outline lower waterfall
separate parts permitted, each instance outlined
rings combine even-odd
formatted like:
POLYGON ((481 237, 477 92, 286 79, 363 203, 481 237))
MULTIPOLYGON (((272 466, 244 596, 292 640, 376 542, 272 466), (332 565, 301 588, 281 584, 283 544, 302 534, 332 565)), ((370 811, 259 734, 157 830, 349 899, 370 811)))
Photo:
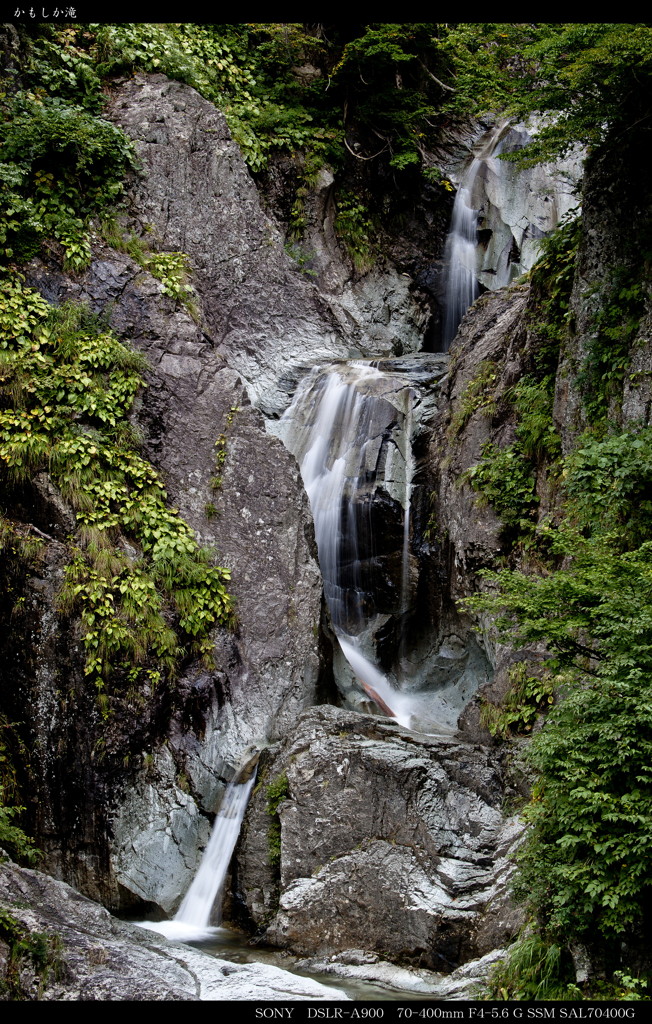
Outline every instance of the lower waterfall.
POLYGON ((237 841, 251 791, 254 785, 256 773, 255 768, 246 782, 239 781, 239 776, 228 784, 214 824, 210 840, 203 855, 199 868, 174 918, 163 922, 139 922, 141 926, 158 932, 169 938, 184 941, 196 941, 210 936, 221 923, 222 915, 221 907, 218 901, 224 886, 228 869, 237 841))

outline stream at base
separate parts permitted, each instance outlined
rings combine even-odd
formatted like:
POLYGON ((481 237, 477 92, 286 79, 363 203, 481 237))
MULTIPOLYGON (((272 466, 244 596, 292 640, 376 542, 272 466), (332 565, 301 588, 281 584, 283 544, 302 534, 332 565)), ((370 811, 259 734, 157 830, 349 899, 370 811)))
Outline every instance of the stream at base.
MULTIPOLYGON (((217 959, 240 964, 261 963, 276 967, 298 976, 312 979, 328 987, 344 991, 352 1000, 387 1001, 441 999, 437 994, 378 984, 360 979, 344 977, 340 975, 297 967, 302 959, 283 950, 248 941, 246 937, 226 927, 219 926, 206 929, 201 940, 189 938, 183 939, 180 935, 168 936, 176 941, 183 942, 204 953, 217 959)), ((174 922, 148 922, 138 921, 134 924, 166 935, 164 925, 174 922)), ((415 989, 420 984, 415 977, 415 989)))

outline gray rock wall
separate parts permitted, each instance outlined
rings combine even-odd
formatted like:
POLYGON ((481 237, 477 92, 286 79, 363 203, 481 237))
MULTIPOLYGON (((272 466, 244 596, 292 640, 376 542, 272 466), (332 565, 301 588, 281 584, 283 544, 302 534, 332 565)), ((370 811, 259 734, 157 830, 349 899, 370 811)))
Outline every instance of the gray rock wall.
MULTIPOLYGON (((618 337, 604 338, 604 327, 618 327, 616 320, 600 325, 597 319, 601 311, 610 305, 627 305, 617 293, 637 283, 643 288, 642 316, 637 334, 629 343, 629 365, 625 365, 619 386, 613 390, 609 418, 615 422, 634 421, 649 423, 652 404, 652 357, 650 343, 651 311, 646 250, 651 227, 652 191, 649 169, 652 156, 649 132, 637 122, 588 159, 583 194, 582 234, 569 312, 569 335, 563 348, 556 381, 555 420, 561 432, 565 451, 569 449, 587 424, 579 377, 593 340, 601 333, 603 346, 607 352, 612 344, 618 357, 618 337)), ((613 371, 607 358, 603 368, 605 372, 613 371)))
MULTIPOLYGON (((115 831, 109 880, 100 890, 57 858, 57 872, 117 903, 125 890, 172 910, 192 878, 207 824, 197 812, 214 813, 225 783, 249 747, 278 739, 316 698, 322 662, 320 647, 321 581, 316 561, 310 515, 295 461, 278 440, 266 433, 262 414, 250 405, 249 393, 271 408, 283 401, 276 379, 291 363, 336 346, 328 315, 313 287, 286 257, 277 230, 261 209, 256 192, 221 115, 192 90, 156 76, 123 83, 113 98, 113 112, 136 137, 144 168, 132 195, 141 225, 147 224, 163 249, 182 249, 190 253, 200 310, 200 324, 163 291, 163 286, 129 258, 95 240, 91 268, 77 279, 66 278, 53 265, 33 263, 29 279, 50 301, 81 300, 107 315, 114 331, 145 354, 151 367, 134 416, 144 433, 144 451, 162 475, 171 500, 204 543, 216 546, 219 562, 232 570, 238 622, 235 631, 216 630, 216 671, 189 665, 176 685, 168 726, 158 721, 169 737, 169 753, 150 748, 147 764, 126 788, 105 791, 100 803, 115 803, 115 831), (225 461, 217 466, 215 441, 223 434, 225 461), (142 798, 158 779, 156 801, 142 798), (217 474, 223 479, 218 489, 210 484, 217 474), (166 815, 175 827, 160 826, 166 815)), ((75 845, 74 838, 57 837, 55 826, 51 846, 75 845)), ((57 668, 52 666, 47 685, 56 686, 57 668)), ((51 818, 62 817, 54 805, 51 818)))
MULTIPOLYGON (((305 812, 282 810, 281 908, 276 913, 277 878, 267 870, 266 830, 249 829, 243 855, 248 911, 257 923, 275 914, 268 936, 303 952, 319 951, 313 919, 338 947, 362 944, 366 913, 373 921, 372 944, 398 957, 449 966, 489 951, 511 933, 513 923, 503 901, 512 829, 499 812, 500 780, 487 754, 452 741, 413 738, 376 724, 350 747, 339 745, 335 732, 360 729, 357 716, 340 720, 333 709, 314 713, 319 744, 296 729, 301 712, 323 699, 324 656, 320 637, 321 593, 310 515, 295 461, 265 427, 264 414, 279 415, 304 368, 321 359, 415 345, 421 322, 408 285, 392 272, 355 283, 334 269, 334 250, 325 254, 322 285, 332 269, 331 291, 321 294, 284 251, 281 234, 265 212, 221 114, 189 88, 156 76, 139 76, 114 86, 110 115, 135 139, 143 174, 132 182, 132 224, 162 250, 187 252, 200 313, 196 322, 147 271, 95 238, 91 268, 74 280, 38 260, 29 267, 30 280, 53 302, 75 298, 106 314, 114 331, 145 354, 151 367, 133 418, 143 430, 143 450, 164 477, 171 501, 232 574, 239 623, 234 631, 215 630, 216 668, 187 663, 167 700, 158 702, 139 738, 138 707, 126 710, 118 728, 107 727, 111 757, 104 768, 93 752, 103 726, 87 693, 77 705, 92 709, 59 738, 55 762, 61 785, 42 787, 49 868, 115 907, 145 900, 172 914, 194 873, 225 783, 252 747, 287 740, 303 767, 287 765, 305 812), (375 904, 363 909, 378 877, 386 879, 385 893, 397 936, 387 946, 385 913, 375 904), (311 826, 310 817, 320 803, 310 779, 337 796, 311 826), (351 776, 336 770, 354 755, 360 763, 351 776), (328 920, 334 904, 342 908, 340 932, 328 920), (223 437, 224 465, 217 467, 215 440, 223 437), (361 884, 355 900, 346 895, 357 872, 361 884), (383 794, 388 774, 394 778, 391 800, 383 794)), ((426 541, 421 521, 421 558, 435 568, 413 603, 423 602, 423 648, 442 679, 454 668, 470 684, 487 670, 487 655, 470 636, 470 625, 453 607, 454 598, 468 592, 472 572, 496 554, 496 525, 455 483, 484 436, 480 419, 454 455, 449 454, 444 426, 432 450, 441 474, 438 514, 443 532, 438 541, 426 541)), ((471 314, 468 352, 449 375, 453 403, 486 353, 505 353, 516 362, 514 294, 471 314)), ((80 658, 69 623, 38 681, 44 708, 63 684, 58 650, 68 644, 79 694, 83 692, 80 658)), ((38 615, 45 638, 51 610, 44 604, 38 615)), ((252 815, 266 813, 260 796, 252 815)))
POLYGON ((288 400, 287 391, 300 364, 347 354, 331 314, 315 287, 285 252, 278 226, 264 213, 256 187, 229 132, 223 115, 191 88, 156 75, 139 75, 115 89, 109 114, 135 142, 145 175, 133 184, 131 195, 141 230, 152 230, 163 251, 183 251, 190 257, 194 283, 201 300, 205 330, 220 355, 243 378, 251 401, 269 415, 282 411, 288 400))

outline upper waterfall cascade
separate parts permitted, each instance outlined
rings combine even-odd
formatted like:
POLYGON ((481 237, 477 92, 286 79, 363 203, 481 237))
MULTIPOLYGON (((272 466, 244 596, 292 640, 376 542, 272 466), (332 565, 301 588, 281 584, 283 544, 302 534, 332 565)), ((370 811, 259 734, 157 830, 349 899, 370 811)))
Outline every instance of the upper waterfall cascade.
POLYGON ((554 165, 543 164, 523 169, 500 156, 523 148, 532 139, 535 129, 502 121, 481 135, 474 144, 461 172, 444 253, 442 351, 448 351, 464 313, 483 290, 498 290, 533 267, 538 255, 540 242, 578 202, 574 189, 580 179, 582 153, 578 150, 554 165))

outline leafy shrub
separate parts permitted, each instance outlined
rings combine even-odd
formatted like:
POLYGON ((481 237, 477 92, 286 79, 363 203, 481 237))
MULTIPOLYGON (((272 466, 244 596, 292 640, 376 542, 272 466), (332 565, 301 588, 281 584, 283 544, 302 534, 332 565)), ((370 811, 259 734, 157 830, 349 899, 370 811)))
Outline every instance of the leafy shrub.
POLYGON ((477 374, 468 381, 460 397, 457 408, 452 418, 448 431, 450 439, 457 436, 463 429, 473 413, 480 409, 484 409, 484 414, 490 416, 496 411, 495 392, 499 376, 497 364, 492 360, 484 360, 479 364, 477 374))
POLYGON ((652 427, 643 427, 601 437, 587 433, 580 438, 575 449, 566 461, 564 489, 569 497, 569 512, 582 529, 619 535, 621 546, 633 548, 652 535, 652 427), (600 508, 600 516, 596 518, 595 509, 600 508))
POLYGON ((622 397, 622 386, 631 358, 631 349, 645 311, 647 280, 641 278, 641 264, 638 259, 633 270, 621 270, 608 288, 604 288, 597 297, 597 311, 594 317, 594 329, 588 337, 587 348, 577 380, 589 423, 598 424, 607 420, 610 416, 612 404, 618 407, 622 397))
POLYGON ((554 390, 554 379, 548 376, 539 381, 532 376, 524 376, 514 387, 513 394, 518 420, 516 435, 520 447, 526 457, 538 464, 546 460, 556 460, 561 454, 561 440, 553 422, 552 413, 554 390))
POLYGON ((63 246, 66 268, 72 270, 84 269, 91 257, 87 234, 88 220, 92 214, 108 207, 113 207, 122 195, 125 174, 136 163, 132 145, 120 129, 83 109, 48 97, 36 100, 19 93, 0 112, 4 120, 4 135, 0 148, 0 241, 6 258, 29 258, 44 238, 55 238, 63 246))
POLYGON ((641 926, 652 894, 652 648, 652 541, 646 541, 638 550, 623 553, 602 537, 583 538, 567 526, 557 534, 558 551, 565 552, 567 565, 540 578, 507 571, 489 575, 500 591, 469 600, 469 607, 495 613, 500 633, 518 646, 545 643, 555 657, 550 669, 562 675, 565 698, 553 706, 544 728, 533 739, 528 757, 540 774, 526 816, 531 828, 519 859, 520 867, 516 891, 551 933, 565 939, 601 936, 617 945, 621 935, 641 926))
POLYGON ((126 421, 136 392, 141 385, 142 357, 126 348, 86 309, 68 304, 56 310, 19 282, 0 282, 0 394, 5 398, 0 413, 0 463, 9 482, 18 482, 46 467, 75 511, 79 528, 79 545, 68 568, 61 598, 62 610, 79 609, 83 625, 87 675, 100 690, 113 671, 143 664, 154 657, 169 673, 184 650, 166 619, 164 599, 173 601, 180 632, 196 652, 209 656, 211 646, 207 636, 215 623, 230 624, 234 607, 226 589, 229 571, 214 566, 210 552, 199 548, 191 529, 166 504, 166 493, 153 468, 134 451, 126 421), (117 547, 120 536, 130 537, 143 555, 131 558, 117 547))
POLYGON ((372 240, 374 232, 373 226, 369 218, 368 210, 364 203, 349 193, 344 193, 337 196, 337 210, 335 220, 335 229, 354 265, 357 271, 361 273, 370 268, 373 262, 373 244, 372 240))
POLYGON ((521 447, 517 444, 511 445, 501 449, 491 442, 486 442, 482 445, 480 462, 466 471, 465 476, 475 490, 479 492, 482 501, 490 504, 507 528, 522 531, 529 531, 533 525, 533 514, 538 501, 535 491, 535 480, 530 462, 524 457, 521 447))
POLYGON ((540 934, 532 934, 521 938, 509 948, 507 960, 499 965, 490 975, 488 987, 490 998, 510 1000, 566 1000, 579 998, 580 992, 575 983, 572 961, 566 950, 558 944, 546 940, 540 934))
POLYGON ((14 859, 21 862, 34 863, 40 856, 40 851, 36 848, 32 839, 17 825, 11 821, 26 809, 21 806, 8 806, 5 802, 5 794, 4 787, 0 784, 0 850, 4 850, 14 859))
POLYGON ((530 304, 529 324, 533 342, 533 360, 536 380, 551 378, 557 368, 560 346, 568 331, 570 311, 570 300, 581 237, 581 220, 575 211, 571 211, 566 220, 540 242, 538 259, 530 274, 532 300, 530 304))
POLYGON ((56 973, 60 963, 59 953, 60 941, 57 937, 38 932, 30 932, 8 909, 0 908, 0 939, 6 947, 8 954, 2 965, 4 977, 0 977, 0 994, 9 999, 33 998, 32 992, 27 991, 23 971, 26 965, 31 966, 39 978, 39 994, 52 969, 56 973))

